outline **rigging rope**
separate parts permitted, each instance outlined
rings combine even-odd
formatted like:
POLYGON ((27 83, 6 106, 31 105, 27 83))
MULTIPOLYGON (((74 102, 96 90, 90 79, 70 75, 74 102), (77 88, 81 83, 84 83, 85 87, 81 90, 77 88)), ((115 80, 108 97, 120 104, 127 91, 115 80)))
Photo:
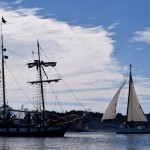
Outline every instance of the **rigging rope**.
POLYGON ((56 100, 60 107, 62 112, 63 112, 63 108, 61 106, 60 102, 58 100, 57 95, 54 91, 51 85, 52 84, 49 84, 53 94, 55 96, 55 100, 56 100))
MULTIPOLYGON (((75 98, 86 111, 87 111, 83 104, 82 104, 78 98, 73 91, 69 86, 67 83, 67 81, 66 83, 64 79, 62 79, 62 80, 66 86, 72 93, 72 94, 75 98)), ((61 79, 62 77, 59 73, 56 68, 54 68, 57 73, 60 77, 61 79)))
POLYGON ((26 97, 29 101, 33 104, 29 97, 27 96, 23 89, 17 81, 10 70, 6 63, 5 64, 6 66, 11 75, 18 86, 26 97))
MULTIPOLYGON (((70 91, 74 97, 80 104, 84 109, 86 112, 87 110, 84 106, 80 101, 78 97, 77 97, 73 91, 69 86, 64 80, 55 67, 54 68, 54 69, 61 79, 65 85, 70 91)), ((41 46, 40 47, 43 53, 48 60, 50 60, 46 54, 45 53, 41 46)))
POLYGON ((14 52, 10 50, 6 50, 9 51, 11 53, 15 54, 15 55, 24 59, 28 62, 31 61, 27 59, 22 56, 21 55, 14 52))
MULTIPOLYGON (((18 66, 18 63, 16 63, 16 61, 15 61, 16 59, 14 59, 12 54, 14 54, 24 59, 24 60, 29 61, 28 59, 26 59, 20 55, 10 50, 8 50, 10 52, 10 55, 12 58, 15 64, 15 66, 18 66)), ((33 102, 28 97, 27 99, 29 99, 30 102, 31 102, 34 108, 37 109, 37 107, 35 106, 34 101, 33 102)), ((31 90, 30 91, 27 85, 25 85, 27 87, 26 89, 28 89, 28 92, 30 92, 31 95, 34 93, 31 90)), ((19 72, 19 76, 23 75, 21 73, 22 70, 19 72)), ((16 80, 14 79, 13 74, 11 73, 12 76, 16 83, 16 80)), ((29 71, 28 71, 28 80, 29 80, 29 71)), ((24 91, 23 91, 23 93, 27 97, 24 91)), ((17 67, 17 70, 19 70, 19 67, 17 67)), ((10 73, 10 69, 8 69, 10 73)), ((7 66, 7 68, 9 67, 7 66)), ((22 88, 21 89, 23 90, 22 88)), ((29 69, 28 69, 29 70, 29 69)), ((18 83, 17 84, 18 84, 18 83)))
MULTIPOLYGON (((69 86, 64 80, 57 70, 56 70, 55 66, 54 69, 61 79, 65 85, 70 91, 74 97, 80 104, 85 110, 86 110, 86 109, 82 103, 80 101, 73 91, 69 86)), ((8 66, 6 64, 6 66, 10 73, 13 78, 22 91, 23 93, 32 104, 34 105, 31 101, 30 99, 25 93, 17 81, 14 77, 8 66)), ((62 110, 63 110, 57 98, 57 96, 52 88, 51 84, 50 86, 53 94, 54 94, 55 98, 57 101, 61 109, 62 110)), ((24 59, 29 62, 29 61, 30 60, 26 59, 20 55, 10 50, 8 50, 9 52, 14 54, 24 59)), ((40 47, 40 48, 47 59, 50 60, 45 53, 41 46, 40 47)), ((31 53, 34 55, 33 52, 31 53)), ((31 92, 30 89, 29 91, 31 92)), ((34 107, 36 108, 35 105, 34 107)), ((34 56, 32 57, 34 58, 34 56)))
MULTIPOLYGON (((57 95, 54 91, 51 85, 52 84, 49 84, 52 92, 54 96, 56 101, 54 102, 58 101, 57 102, 59 105, 63 113, 63 110, 60 104, 60 103, 57 98, 57 95)), ((48 77, 42 65, 42 69, 47 79, 48 79, 48 77)))

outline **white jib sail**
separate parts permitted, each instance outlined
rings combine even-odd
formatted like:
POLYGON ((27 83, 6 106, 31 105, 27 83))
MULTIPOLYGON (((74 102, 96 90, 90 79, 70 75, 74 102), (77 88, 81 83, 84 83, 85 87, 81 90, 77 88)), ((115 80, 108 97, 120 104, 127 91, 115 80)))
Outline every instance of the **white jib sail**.
POLYGON ((108 107, 106 111, 103 115, 102 120, 101 118, 101 122, 105 120, 112 119, 114 119, 116 116, 116 109, 117 103, 121 90, 123 87, 126 81, 127 80, 125 80, 115 95, 108 107))
POLYGON ((146 122, 148 121, 145 115, 144 114, 144 113, 140 104, 137 96, 135 90, 132 78, 131 76, 130 83, 130 87, 129 91, 130 89, 129 94, 130 92, 129 97, 128 108, 127 121, 133 121, 142 122, 146 122))

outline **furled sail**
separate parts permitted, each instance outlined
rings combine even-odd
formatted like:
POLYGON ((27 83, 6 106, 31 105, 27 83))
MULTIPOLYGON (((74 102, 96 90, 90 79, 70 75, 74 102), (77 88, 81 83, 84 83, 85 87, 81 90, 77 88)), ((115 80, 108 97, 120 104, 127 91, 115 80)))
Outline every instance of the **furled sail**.
POLYGON ((130 71, 130 75, 129 88, 129 94, 128 101, 127 116, 127 120, 128 122, 132 121, 139 122, 146 122, 148 121, 145 115, 144 114, 144 113, 140 104, 137 96, 135 90, 132 77, 131 73, 130 71))
POLYGON ((112 119, 114 119, 116 116, 116 109, 117 103, 121 90, 123 87, 126 81, 127 80, 125 80, 115 95, 108 107, 101 120, 101 122, 105 120, 112 119))

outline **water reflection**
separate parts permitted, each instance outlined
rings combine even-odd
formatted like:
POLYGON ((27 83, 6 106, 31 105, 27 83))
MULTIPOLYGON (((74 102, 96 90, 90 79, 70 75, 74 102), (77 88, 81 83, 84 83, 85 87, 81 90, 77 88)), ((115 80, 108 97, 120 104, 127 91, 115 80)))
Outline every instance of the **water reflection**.
POLYGON ((6 138, 0 138, 0 150, 10 150, 9 145, 7 145, 7 141, 6 138))
POLYGON ((0 137, 0 150, 25 150, 29 149, 36 150, 53 150, 51 149, 58 150, 76 150, 77 148, 80 150, 130 150, 149 150, 150 144, 150 135, 118 135, 114 133, 108 132, 99 132, 93 133, 88 132, 90 133, 67 133, 64 138, 17 138, 13 137, 9 138, 4 138, 0 137))

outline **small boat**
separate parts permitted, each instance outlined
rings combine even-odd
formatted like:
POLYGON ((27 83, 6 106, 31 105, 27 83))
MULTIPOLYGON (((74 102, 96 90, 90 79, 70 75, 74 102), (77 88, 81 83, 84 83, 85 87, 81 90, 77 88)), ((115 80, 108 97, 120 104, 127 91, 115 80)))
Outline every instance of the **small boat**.
POLYGON ((2 52, 2 79, 3 99, 3 103, 0 114, 0 136, 7 136, 12 137, 10 136, 29 137, 63 137, 68 128, 77 120, 72 121, 68 121, 64 118, 62 117, 55 121, 48 117, 48 113, 45 109, 44 95, 43 90, 43 83, 46 83, 57 82, 61 79, 56 79, 48 80, 50 79, 44 80, 43 81, 42 74, 42 70, 46 76, 46 72, 44 72, 44 67, 54 67, 56 66, 56 62, 47 62, 41 61, 40 50, 40 46, 38 41, 37 40, 38 53, 38 57, 34 62, 30 63, 27 64, 29 68, 35 67, 39 74, 39 79, 40 80, 28 82, 32 84, 37 84, 41 87, 39 87, 40 91, 39 92, 42 103, 42 110, 40 111, 24 111, 23 109, 19 110, 10 109, 8 105, 6 104, 5 79, 5 60, 9 57, 4 54, 6 50, 4 46, 2 30, 2 24, 6 22, 2 16, 1 30, 1 34, 2 44, 1 48, 2 52), (21 113, 26 113, 25 117, 12 117, 10 113, 10 112, 14 112, 12 111, 16 111, 20 112, 20 116, 22 116, 21 113), (61 119, 61 122, 57 121, 61 119))
MULTIPOLYGON (((142 108, 140 104, 135 90, 133 81, 132 76, 132 65, 130 65, 129 83, 128 100, 127 107, 127 111, 126 118, 122 123, 120 127, 114 125, 113 127, 114 131, 118 134, 149 134, 150 132, 150 127, 148 124, 148 120, 145 114, 144 113, 142 108)), ((108 107, 105 113, 104 113, 101 121, 105 124, 105 121, 112 120, 116 118, 116 109, 119 96, 122 89, 126 81, 127 80, 125 80, 115 95, 108 107)))

